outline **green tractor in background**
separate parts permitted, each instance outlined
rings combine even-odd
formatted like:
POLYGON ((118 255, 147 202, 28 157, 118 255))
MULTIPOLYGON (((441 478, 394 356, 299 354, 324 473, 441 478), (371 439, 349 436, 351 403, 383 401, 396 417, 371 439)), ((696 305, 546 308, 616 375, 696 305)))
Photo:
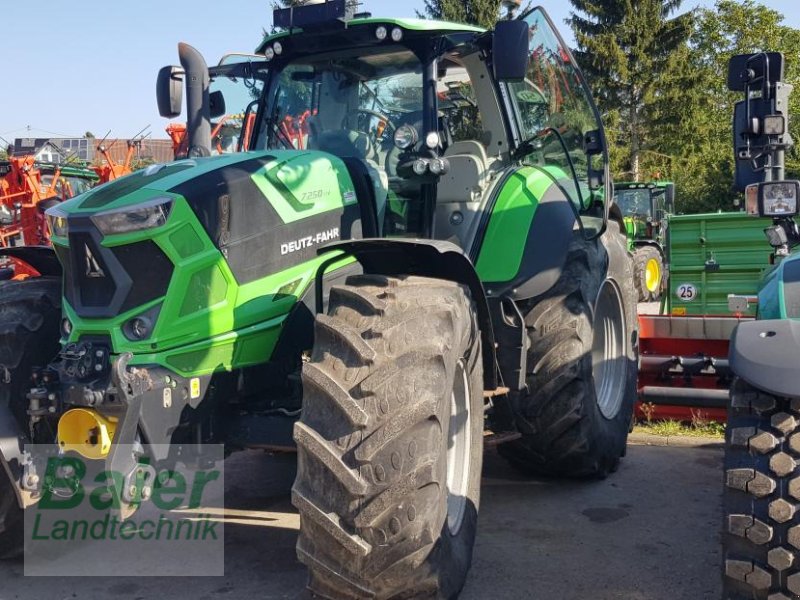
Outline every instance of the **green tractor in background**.
POLYGON ((625 448, 635 395, 638 342, 635 295, 621 212, 610 201, 607 144, 598 112, 570 51, 541 8, 499 23, 493 32, 451 23, 347 15, 344 0, 275 11, 275 25, 287 31, 267 37, 252 56, 209 69, 194 48, 180 44, 181 67, 164 67, 158 77, 161 115, 179 117, 185 83, 189 158, 148 168, 88 192, 48 211, 54 249, 29 249, 27 256, 43 277, 5 284, 0 306, 0 448, 6 478, 0 484, 0 553, 18 553, 22 507, 42 486, 25 454, 24 443, 59 444, 63 452, 79 452, 133 476, 145 458, 158 464, 162 445, 223 444, 229 450, 256 447, 298 451, 298 471, 291 497, 301 516, 298 556, 309 568, 311 590, 327 598, 456 597, 464 583, 471 561, 477 521, 483 448, 488 443, 524 472, 576 477, 603 477, 616 470, 625 448), (229 112, 255 123, 244 152, 211 157, 210 119, 229 112))
POLYGON ((649 183, 615 182, 614 188, 615 202, 624 216, 629 251, 633 254, 634 266, 634 279, 640 303, 658 300, 668 284, 668 269, 665 250, 668 221, 668 215, 674 214, 675 188, 674 183, 665 181, 655 181, 649 183))
POLYGON ((730 90, 743 92, 745 99, 737 104, 734 121, 734 139, 736 155, 736 187, 745 192, 745 208, 748 215, 769 219, 764 232, 772 249, 767 270, 754 297, 735 295, 729 297, 730 310, 744 315, 755 303, 756 319, 739 324, 731 336, 729 364, 736 377, 731 385, 725 446, 723 560, 724 598, 733 600, 756 599, 770 600, 796 598, 800 593, 800 514, 796 511, 800 493, 800 393, 796 379, 800 349, 800 234, 796 217, 800 211, 800 182, 784 178, 784 153, 794 144, 788 130, 788 101, 793 86, 783 83, 784 55, 770 52, 733 57, 728 80, 730 90))

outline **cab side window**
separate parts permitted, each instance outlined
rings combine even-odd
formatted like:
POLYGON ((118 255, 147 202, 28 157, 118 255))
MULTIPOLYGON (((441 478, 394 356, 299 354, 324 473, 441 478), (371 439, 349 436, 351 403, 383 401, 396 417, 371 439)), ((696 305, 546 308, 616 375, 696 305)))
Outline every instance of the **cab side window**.
POLYGON ((529 150, 527 161, 547 168, 554 177, 570 183, 564 186, 579 212, 584 212, 592 206, 594 198, 589 189, 589 164, 584 145, 585 134, 600 127, 593 105, 570 54, 561 42, 543 13, 538 9, 531 12, 526 19, 530 27, 530 62, 526 80, 508 84, 509 97, 516 114, 520 137, 529 150))

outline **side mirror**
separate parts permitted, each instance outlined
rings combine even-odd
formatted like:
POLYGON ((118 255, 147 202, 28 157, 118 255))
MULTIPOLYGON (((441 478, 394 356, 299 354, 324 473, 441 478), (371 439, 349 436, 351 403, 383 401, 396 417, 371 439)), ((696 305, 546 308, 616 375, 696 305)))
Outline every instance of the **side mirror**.
POLYGON ((529 26, 525 21, 517 20, 499 21, 495 27, 492 44, 492 58, 495 77, 498 81, 523 81, 527 73, 530 58, 529 45, 530 41, 529 34, 529 26))
POLYGON ((210 114, 210 118, 217 118, 226 114, 226 109, 225 100, 222 92, 218 90, 209 94, 210 114))
POLYGON ((165 66, 158 72, 156 91, 159 114, 163 117, 172 119, 180 116, 182 108, 183 84, 184 71, 181 67, 173 66, 165 66))

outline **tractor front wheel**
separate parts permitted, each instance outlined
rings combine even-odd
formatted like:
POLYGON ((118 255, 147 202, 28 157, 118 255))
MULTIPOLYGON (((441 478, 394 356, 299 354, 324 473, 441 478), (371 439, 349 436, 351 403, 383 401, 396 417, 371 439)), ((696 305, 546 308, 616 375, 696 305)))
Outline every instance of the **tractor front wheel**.
POLYGON ((664 273, 663 257, 658 248, 650 245, 637 247, 633 254, 634 268, 634 281, 640 302, 656 301, 660 298, 663 285, 664 273))
POLYGON ((314 594, 331 599, 454 598, 462 588, 470 565, 476 529, 481 469, 484 403, 480 333, 468 289, 452 282, 411 276, 391 277, 356 275, 331 290, 328 314, 317 316, 313 356, 303 369, 303 412, 294 432, 298 448, 298 472, 292 494, 301 519, 297 553, 310 572, 309 587, 314 594))
MULTIPOLYGON (((11 420, 16 429, 26 432, 27 408, 26 394, 31 386, 30 380, 33 367, 44 366, 55 357, 58 350, 59 332, 59 323, 61 315, 61 278, 42 277, 20 281, 11 281, 0 283, 0 418, 11 420)), ((13 485, 5 469, 0 464, 0 559, 19 557, 23 549, 23 512, 18 504, 13 485)))

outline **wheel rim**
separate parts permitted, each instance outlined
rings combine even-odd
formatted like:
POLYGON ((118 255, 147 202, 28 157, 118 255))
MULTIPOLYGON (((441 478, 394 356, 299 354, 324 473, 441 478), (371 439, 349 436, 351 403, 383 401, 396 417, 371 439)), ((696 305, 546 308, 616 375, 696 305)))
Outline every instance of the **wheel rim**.
POLYGON ((659 288, 661 276, 659 263, 657 259, 651 257, 646 264, 645 271, 646 287, 649 292, 656 292, 659 288))
POLYGON ((457 365, 451 397, 448 429, 447 468, 447 522, 451 535, 456 535, 460 529, 462 524, 467 502, 467 493, 470 463, 471 436, 470 417, 470 392, 467 374, 463 359, 457 365))
POLYGON ((627 362, 625 350, 626 331, 620 297, 612 283, 605 281, 596 302, 592 354, 593 377, 597 402, 600 410, 605 418, 612 419, 617 415, 623 402, 627 375, 627 362))

